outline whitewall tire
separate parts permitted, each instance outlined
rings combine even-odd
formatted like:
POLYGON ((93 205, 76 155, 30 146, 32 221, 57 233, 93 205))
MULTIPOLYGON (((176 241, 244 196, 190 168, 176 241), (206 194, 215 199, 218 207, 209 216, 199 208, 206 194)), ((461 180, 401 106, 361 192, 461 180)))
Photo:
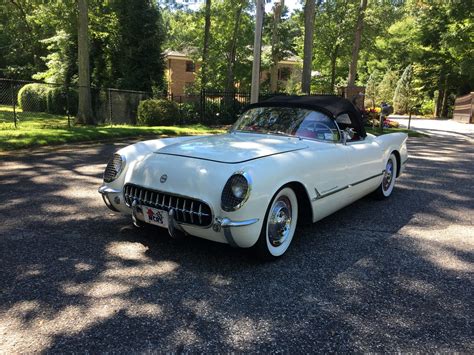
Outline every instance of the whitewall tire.
POLYGON ((267 210, 261 233, 259 239, 255 245, 255 249, 260 258, 267 260, 272 260, 281 256, 286 252, 292 241, 296 228, 298 216, 298 201, 295 192, 289 187, 285 187, 278 191, 271 201, 267 210))
POLYGON ((395 184, 397 173, 397 161, 396 157, 394 153, 392 153, 387 160, 386 165, 384 170, 381 184, 379 186, 375 192, 375 197, 382 200, 388 198, 392 194, 395 184))

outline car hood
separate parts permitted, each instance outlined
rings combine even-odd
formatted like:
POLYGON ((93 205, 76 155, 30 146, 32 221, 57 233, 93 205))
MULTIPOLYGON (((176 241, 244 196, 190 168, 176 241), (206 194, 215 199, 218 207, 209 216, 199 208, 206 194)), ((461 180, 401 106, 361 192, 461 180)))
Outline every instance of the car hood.
POLYGON ((234 164, 283 153, 307 148, 306 144, 295 137, 278 136, 247 133, 231 133, 229 134, 201 137, 169 145, 157 150, 156 154, 187 157, 212 161, 217 162, 234 164))

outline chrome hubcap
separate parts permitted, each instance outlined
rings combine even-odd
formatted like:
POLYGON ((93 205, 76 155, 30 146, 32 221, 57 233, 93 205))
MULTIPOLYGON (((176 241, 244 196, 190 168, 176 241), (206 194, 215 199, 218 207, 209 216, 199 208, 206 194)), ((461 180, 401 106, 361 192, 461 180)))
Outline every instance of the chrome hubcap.
POLYGON ((392 182, 393 176, 393 161, 391 160, 390 159, 387 163, 386 168, 384 173, 383 182, 383 187, 384 191, 387 191, 390 187, 392 182))
POLYGON ((292 219, 291 217, 292 213, 291 204, 288 198, 282 195, 273 205, 270 212, 269 216, 268 229, 268 236, 270 244, 274 247, 277 247, 283 244, 288 238, 290 232, 292 219))

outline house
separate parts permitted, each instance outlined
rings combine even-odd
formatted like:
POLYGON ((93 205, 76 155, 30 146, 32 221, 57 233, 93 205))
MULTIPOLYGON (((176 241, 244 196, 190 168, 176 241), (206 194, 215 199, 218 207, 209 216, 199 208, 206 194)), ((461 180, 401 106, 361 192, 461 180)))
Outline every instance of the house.
MULTIPOLYGON (((197 73, 200 68, 200 63, 193 61, 192 56, 190 51, 182 51, 166 50, 164 55, 166 66, 166 70, 165 74, 168 85, 168 93, 174 96, 181 96, 185 95, 187 91, 186 88, 192 86, 195 82, 197 73)), ((297 70, 301 62, 299 58, 293 55, 286 55, 288 56, 278 63, 278 79, 280 83, 284 85, 290 78, 291 74, 297 70)), ((260 75, 260 81, 263 82, 269 79, 270 74, 268 70, 263 70, 260 75)), ((262 47, 262 51, 266 50, 262 47)))

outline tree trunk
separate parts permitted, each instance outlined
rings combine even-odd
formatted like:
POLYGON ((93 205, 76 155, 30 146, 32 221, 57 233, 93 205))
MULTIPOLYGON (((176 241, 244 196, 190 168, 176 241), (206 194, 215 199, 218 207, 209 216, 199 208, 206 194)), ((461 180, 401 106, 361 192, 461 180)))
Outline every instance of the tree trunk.
POLYGON ((237 38, 240 25, 240 20, 244 5, 244 1, 241 1, 235 12, 235 21, 232 35, 231 40, 229 45, 228 58, 227 70, 226 79, 226 88, 225 88, 228 93, 234 92, 235 88, 234 83, 234 69, 236 57, 236 52, 237 38))
POLYGON ((204 39, 202 56, 201 79, 201 87, 206 89, 208 79, 207 76, 208 53, 209 47, 210 36, 211 16, 211 0, 206 0, 205 13, 205 18, 204 39))
POLYGON ((331 67, 331 91, 334 92, 335 86, 336 71, 337 57, 338 59, 339 44, 338 44, 334 46, 334 49, 333 54, 332 54, 330 63, 331 67))
POLYGON ((315 0, 306 0, 304 8, 304 42, 303 63, 302 78, 301 89, 303 93, 309 94, 310 92, 313 49, 314 19, 315 21, 315 0))
POLYGON ((446 118, 447 118, 448 114, 448 91, 448 78, 449 74, 448 73, 445 77, 445 80, 443 90, 443 95, 441 109, 441 117, 446 118))
POLYGON ((274 7, 274 14, 272 34, 272 40, 271 44, 272 48, 272 65, 270 71, 270 90, 273 94, 278 91, 278 63, 280 59, 279 36, 279 31, 278 26, 280 22, 282 10, 284 6, 284 0, 280 0, 275 2, 274 7))
POLYGON ((364 22, 364 18, 365 12, 367 5, 367 0, 361 0, 359 8, 357 23, 352 51, 352 57, 349 69, 348 86, 354 86, 357 72, 357 66, 360 48, 360 44, 362 36, 364 22))
POLYGON ((79 98, 77 118, 77 123, 84 124, 94 124, 91 104, 90 81, 89 49, 88 32, 88 7, 87 0, 78 0, 78 7, 79 11, 78 18, 78 63, 79 85, 79 98))
POLYGON ((263 20, 265 8, 264 0, 256 0, 256 13, 255 30, 254 43, 253 54, 254 56, 252 66, 252 73, 251 92, 250 103, 256 103, 259 99, 260 77, 261 49, 263 20))

